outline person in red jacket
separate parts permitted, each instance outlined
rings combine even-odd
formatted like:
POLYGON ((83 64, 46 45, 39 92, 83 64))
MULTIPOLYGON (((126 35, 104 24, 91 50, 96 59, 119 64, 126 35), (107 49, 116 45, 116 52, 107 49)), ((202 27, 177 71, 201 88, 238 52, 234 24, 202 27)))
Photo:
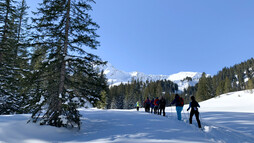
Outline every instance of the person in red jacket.
POLYGON ((158 113, 159 105, 159 100, 157 96, 156 99, 154 101, 154 114, 158 114, 159 112, 158 113))

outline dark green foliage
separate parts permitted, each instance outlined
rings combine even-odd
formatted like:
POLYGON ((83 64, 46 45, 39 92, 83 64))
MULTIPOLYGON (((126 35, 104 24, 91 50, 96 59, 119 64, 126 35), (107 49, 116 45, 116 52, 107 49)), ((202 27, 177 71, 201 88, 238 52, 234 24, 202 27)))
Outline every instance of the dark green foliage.
POLYGON ((28 27, 28 20, 26 11, 28 7, 25 0, 16 1, 12 0, 0 0, 0 114, 25 113, 32 113, 32 122, 40 121, 40 124, 46 124, 59 127, 80 127, 80 115, 77 108, 82 107, 88 101, 94 105, 103 98, 101 102, 101 106, 105 106, 105 102, 108 89, 107 80, 104 74, 96 69, 97 65, 104 64, 99 57, 84 50, 86 48, 96 49, 99 43, 96 39, 98 36, 95 32, 99 26, 93 21, 88 13, 91 9, 89 2, 95 2, 92 0, 69 0, 65 1, 59 0, 44 0, 37 11, 38 17, 33 19, 34 26, 28 27))
POLYGON ((251 81, 253 81, 254 71, 254 59, 252 58, 243 63, 237 64, 232 67, 228 68, 224 68, 215 75, 212 77, 205 77, 203 74, 202 77, 197 85, 197 93, 194 87, 190 87, 186 90, 184 92, 185 96, 189 96, 194 95, 196 96, 197 100, 202 101, 222 94, 225 93, 242 90, 246 89, 250 89, 254 88, 254 87, 251 86, 251 81), (246 79, 250 79, 247 82, 246 79))
POLYGON ((29 92, 31 99, 29 102, 32 113, 32 121, 35 122, 40 121, 40 124, 44 125, 45 124, 60 127, 80 127, 80 115, 77 108, 82 107, 88 101, 94 105, 100 100, 102 92, 107 90, 106 78, 105 78, 103 73, 96 69, 96 65, 104 64, 99 57, 85 51, 85 48, 90 48, 95 49, 100 43, 95 39, 99 36, 95 32, 99 26, 93 21, 88 13, 91 9, 91 7, 88 3, 94 1, 88 0, 82 0, 78 1, 72 0, 44 0, 35 14, 38 14, 39 18, 33 18, 33 28, 35 31, 32 35, 34 51, 32 62, 34 70, 30 87, 34 87, 29 92), (42 118, 39 117, 43 114, 42 118))
POLYGON ((253 82, 254 78, 250 79, 249 79, 247 83, 247 89, 253 89, 254 87, 254 86, 253 82))
POLYGON ((254 59, 252 58, 245 62, 235 65, 234 66, 229 68, 225 68, 216 75, 213 77, 216 84, 215 86, 217 95, 228 92, 233 91, 237 91, 246 89, 247 84, 247 81, 243 81, 248 78, 250 78, 249 79, 253 77, 254 73, 254 59))
POLYGON ((192 81, 192 78, 191 77, 187 77, 182 80, 183 81, 192 81))
POLYGON ((186 90, 185 88, 183 94, 182 92, 182 97, 184 97, 184 99, 185 103, 189 103, 191 101, 190 98, 191 96, 195 96, 198 88, 198 84, 194 85, 196 86, 189 86, 186 90))
POLYGON ((200 79, 198 83, 198 86, 196 94, 196 100, 198 101, 202 101, 210 98, 209 89, 209 85, 208 80, 205 73, 203 73, 201 78, 200 79))
POLYGON ((231 82, 227 76, 225 80, 224 91, 226 93, 233 91, 232 90, 231 82))
POLYGON ((96 102, 96 107, 100 109, 106 109, 107 105, 107 92, 106 91, 102 91, 101 94, 101 100, 96 102))
POLYGON ((16 48, 16 43, 17 45, 15 31, 16 29, 14 25, 15 25, 15 12, 16 8, 13 6, 15 1, 11 0, 1 0, 0 3, 0 101, 0 114, 7 114, 15 112, 15 111, 18 107, 12 104, 16 102, 15 96, 17 96, 15 94, 17 90, 17 82, 14 78, 18 75, 17 74, 13 59, 14 60, 16 60, 12 57, 15 57, 14 48, 16 48))
POLYGON ((16 1, 12 0, 1 0, 0 3, 0 114, 22 113, 27 111, 23 110, 22 106, 24 106, 25 101, 27 98, 24 92, 24 88, 27 81, 27 77, 29 73, 28 57, 27 46, 27 39, 24 37, 28 37, 26 30, 26 22, 27 24, 26 11, 27 7, 24 0, 20 4, 16 1))

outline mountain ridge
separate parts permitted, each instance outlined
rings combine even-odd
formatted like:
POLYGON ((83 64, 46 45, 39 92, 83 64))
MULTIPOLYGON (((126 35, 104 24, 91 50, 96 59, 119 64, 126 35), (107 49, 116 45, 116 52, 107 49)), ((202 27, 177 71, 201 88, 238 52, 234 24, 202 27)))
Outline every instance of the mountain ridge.
POLYGON ((169 75, 162 75, 146 74, 141 72, 135 71, 131 72, 127 72, 120 70, 116 68, 110 63, 108 63, 108 64, 101 67, 100 68, 100 69, 104 70, 104 73, 108 79, 108 84, 111 86, 116 86, 122 83, 124 83, 124 84, 132 81, 132 79, 144 81, 144 82, 147 80, 151 81, 162 80, 169 80, 177 84, 180 91, 184 91, 185 88, 188 88, 188 86, 193 86, 198 82, 202 75, 202 73, 194 72, 181 72, 169 75), (191 80, 189 79, 187 79, 187 77, 191 78, 191 80))

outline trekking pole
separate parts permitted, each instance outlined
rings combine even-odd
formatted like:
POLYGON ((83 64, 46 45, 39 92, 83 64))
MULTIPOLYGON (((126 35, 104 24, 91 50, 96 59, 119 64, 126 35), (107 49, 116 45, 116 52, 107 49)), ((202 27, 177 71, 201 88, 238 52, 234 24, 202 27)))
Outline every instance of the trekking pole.
POLYGON ((184 108, 183 109, 183 113, 186 120, 187 120, 187 117, 185 113, 184 108))
POLYGON ((172 106, 170 106, 171 110, 171 112, 170 116, 172 117, 172 106))
POLYGON ((188 110, 188 114, 190 117, 190 110, 188 110))
POLYGON ((199 110, 199 115, 200 121, 203 125, 202 117, 201 116, 201 112, 199 110))

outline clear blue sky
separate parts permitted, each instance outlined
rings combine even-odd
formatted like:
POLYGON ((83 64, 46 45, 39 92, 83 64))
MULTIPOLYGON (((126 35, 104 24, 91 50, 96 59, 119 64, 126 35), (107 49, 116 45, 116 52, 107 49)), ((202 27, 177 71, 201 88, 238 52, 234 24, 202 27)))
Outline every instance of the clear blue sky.
MULTIPOLYGON (((204 72, 214 75, 225 66, 229 67, 254 57, 254 0, 96 0, 96 5, 93 4, 93 12, 91 12, 94 21, 100 25, 100 29, 97 32, 100 36, 99 40, 101 45, 95 53, 101 57, 102 59, 111 63, 117 68, 128 72, 133 71, 139 71, 148 74, 171 74, 183 71, 204 72)), ((27 0, 28 4, 33 8, 30 4, 37 3, 33 0, 27 0)))

